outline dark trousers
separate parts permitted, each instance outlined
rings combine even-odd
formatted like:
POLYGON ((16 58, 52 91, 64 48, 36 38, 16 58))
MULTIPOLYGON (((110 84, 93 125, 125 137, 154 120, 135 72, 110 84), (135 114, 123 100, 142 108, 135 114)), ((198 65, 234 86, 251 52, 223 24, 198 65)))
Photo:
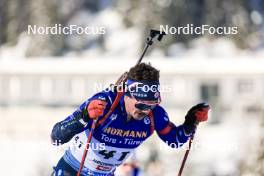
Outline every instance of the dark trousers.
POLYGON ((68 163, 67 164, 63 158, 61 158, 58 163, 56 167, 55 166, 54 171, 51 176, 76 176, 77 174, 77 173, 68 163))
MULTIPOLYGON (((76 171, 62 158, 61 158, 58 163, 56 167, 54 167, 54 170, 51 176, 77 176, 77 171, 76 171)), ((114 176, 114 174, 107 174, 110 176, 114 176)), ((98 175, 97 173, 96 175, 98 175)), ((93 176, 92 174, 91 176, 93 176)))

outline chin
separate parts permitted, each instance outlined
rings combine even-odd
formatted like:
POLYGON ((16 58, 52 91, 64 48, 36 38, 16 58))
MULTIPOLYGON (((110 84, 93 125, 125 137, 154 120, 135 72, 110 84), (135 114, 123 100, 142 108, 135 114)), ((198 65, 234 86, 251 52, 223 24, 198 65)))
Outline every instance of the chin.
POLYGON ((140 117, 134 117, 135 120, 141 120, 146 116, 142 116, 140 117))
POLYGON ((147 114, 138 113, 134 113, 133 118, 136 120, 142 120, 146 115, 147 114))

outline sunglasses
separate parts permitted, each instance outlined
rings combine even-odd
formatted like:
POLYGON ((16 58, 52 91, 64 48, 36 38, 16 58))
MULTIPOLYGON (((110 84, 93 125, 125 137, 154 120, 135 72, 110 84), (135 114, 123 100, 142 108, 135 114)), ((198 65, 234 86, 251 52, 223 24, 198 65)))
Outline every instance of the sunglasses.
POLYGON ((138 102, 135 103, 135 108, 137 108, 137 109, 142 111, 149 110, 153 110, 159 103, 160 105, 161 100, 159 98, 158 102, 151 103, 146 101, 137 100, 133 95, 134 94, 129 93, 125 95, 129 96, 129 97, 134 99, 138 102))
POLYGON ((152 105, 151 105, 143 103, 137 102, 135 105, 136 108, 142 111, 149 110, 153 110, 157 105, 158 104, 152 105))

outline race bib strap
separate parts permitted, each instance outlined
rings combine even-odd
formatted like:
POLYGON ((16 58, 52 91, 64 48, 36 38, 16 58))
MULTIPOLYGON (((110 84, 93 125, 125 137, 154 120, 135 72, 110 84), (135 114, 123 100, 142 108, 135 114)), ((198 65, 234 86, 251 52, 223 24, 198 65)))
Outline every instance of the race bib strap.
POLYGON ((154 118, 153 112, 151 110, 149 114, 150 120, 150 126, 151 130, 150 128, 151 133, 152 135, 155 129, 154 118))

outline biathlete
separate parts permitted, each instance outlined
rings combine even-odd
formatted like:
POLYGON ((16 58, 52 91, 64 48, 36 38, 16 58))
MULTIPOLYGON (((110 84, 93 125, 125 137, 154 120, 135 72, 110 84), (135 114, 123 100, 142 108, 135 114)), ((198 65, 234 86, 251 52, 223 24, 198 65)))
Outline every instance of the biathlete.
POLYGON ((110 109, 117 96, 118 91, 110 89, 103 90, 90 98, 82 104, 70 115, 66 119, 55 124, 52 131, 51 136, 53 142, 63 144, 71 141, 70 146, 56 166, 52 175, 57 176, 75 176, 79 169, 83 153, 85 149, 87 139, 94 119, 97 119, 97 125, 93 132, 92 138, 90 144, 81 174, 83 176, 113 176, 117 166, 121 165, 129 155, 134 150, 139 146, 156 131, 161 140, 165 142, 169 145, 174 143, 173 147, 179 147, 186 143, 195 130, 199 122, 207 120, 209 105, 205 103, 201 103, 191 108, 186 114, 184 123, 178 126, 174 125, 169 119, 168 115, 164 108, 160 105, 161 99, 159 88, 159 71, 149 64, 141 63, 131 68, 128 73, 128 78, 126 82, 126 88, 113 111, 105 120, 102 120, 110 109))

